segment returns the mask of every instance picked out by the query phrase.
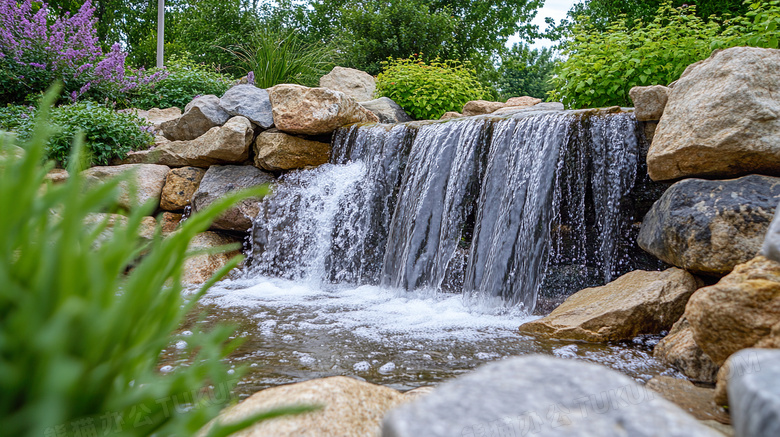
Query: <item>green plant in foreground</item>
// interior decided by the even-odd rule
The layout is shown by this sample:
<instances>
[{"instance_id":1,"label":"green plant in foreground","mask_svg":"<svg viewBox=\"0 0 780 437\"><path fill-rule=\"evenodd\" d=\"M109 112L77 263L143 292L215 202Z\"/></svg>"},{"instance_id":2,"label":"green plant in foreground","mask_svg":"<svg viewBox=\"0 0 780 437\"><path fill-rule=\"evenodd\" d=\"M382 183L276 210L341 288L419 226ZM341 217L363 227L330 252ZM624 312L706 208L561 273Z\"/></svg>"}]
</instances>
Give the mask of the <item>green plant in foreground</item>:
<instances>
[{"instance_id":1,"label":"green plant in foreground","mask_svg":"<svg viewBox=\"0 0 780 437\"><path fill-rule=\"evenodd\" d=\"M320 77L328 72L334 65L335 50L332 46L325 44L310 44L305 42L299 31L295 29L285 29L277 30L261 27L252 36L249 43L241 45L234 50L227 50L238 59L240 66L248 72L253 72L255 85L260 88L268 88L281 83L291 83L309 86L317 86Z\"/></svg>"},{"instance_id":2,"label":"green plant in foreground","mask_svg":"<svg viewBox=\"0 0 780 437\"><path fill-rule=\"evenodd\" d=\"M81 147L78 138L70 162L70 178L62 185L45 184L45 176L52 164L42 165L48 135L48 111L56 92L50 91L42 103L35 125L21 158L14 158L19 149L14 145L14 136L0 132L0 285L0 420L4 434L20 437L106 435L129 436L151 435L193 435L229 401L226 391L241 375L228 375L226 365L220 361L236 344L226 342L231 330L225 326L181 338L173 334L199 299L212 284L241 261L236 257L193 295L183 298L181 280L190 240L198 233L207 230L213 219L243 197L263 195L261 188L232 194L189 218L178 231L163 239L158 231L151 243L143 243L138 236L140 221L155 208L150 204L131 213L125 224L115 223L106 242L96 245L96 237L107 229L107 221L91 228L83 226L88 215L115 206L120 179L89 189L75 167ZM188 343L173 371L162 373L157 369L161 351L182 338ZM214 426L208 436L224 436L236 430L231 426ZM296 408L262 413L254 418L265 418L308 409Z\"/></svg>"},{"instance_id":3,"label":"green plant in foreground","mask_svg":"<svg viewBox=\"0 0 780 437\"><path fill-rule=\"evenodd\" d=\"M483 99L487 92L477 79L475 72L466 65L454 60L441 61L437 58L428 62L423 61L420 55L405 59L393 59L383 62L384 70L377 77L376 95L388 97L396 102L415 119L439 119L446 111L461 111L464 104L471 100Z\"/></svg>"}]
</instances>

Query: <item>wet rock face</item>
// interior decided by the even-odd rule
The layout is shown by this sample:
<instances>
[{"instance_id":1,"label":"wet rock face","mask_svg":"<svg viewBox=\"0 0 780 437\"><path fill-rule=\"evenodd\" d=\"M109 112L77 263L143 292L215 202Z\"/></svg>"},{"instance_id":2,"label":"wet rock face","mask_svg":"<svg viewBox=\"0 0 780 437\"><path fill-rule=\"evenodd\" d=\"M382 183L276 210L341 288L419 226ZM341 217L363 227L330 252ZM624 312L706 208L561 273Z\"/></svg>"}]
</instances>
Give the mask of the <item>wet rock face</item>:
<instances>
[{"instance_id":1,"label":"wet rock face","mask_svg":"<svg viewBox=\"0 0 780 437\"><path fill-rule=\"evenodd\" d=\"M166 138L173 141L177 141L192 140L204 134L214 127L220 126L226 123L231 117L220 105L220 100L217 96L211 95L207 95L196 98L185 107L185 111L180 117L161 123L160 128Z\"/></svg>"},{"instance_id":2,"label":"wet rock face","mask_svg":"<svg viewBox=\"0 0 780 437\"><path fill-rule=\"evenodd\" d=\"M434 437L496 435L581 436L706 436L715 437L721 435L696 421L683 410L625 376L600 366L576 361L539 356L524 356L488 364L465 376L443 384L427 396L390 412L383 422L382 437L426 436Z\"/></svg>"},{"instance_id":3,"label":"wet rock face","mask_svg":"<svg viewBox=\"0 0 780 437\"><path fill-rule=\"evenodd\" d=\"M719 276L729 273L736 265L752 259L759 251L780 197L780 178L751 175L739 179L715 181L696 179L687 179L674 184L653 206L644 219L638 239L639 246L665 262L696 273Z\"/></svg>"},{"instance_id":4,"label":"wet rock face","mask_svg":"<svg viewBox=\"0 0 780 437\"><path fill-rule=\"evenodd\" d=\"M730 361L739 361L747 365L731 373L728 382L729 404L736 435L740 436L771 437L780 435L780 350L747 349L737 353Z\"/></svg>"},{"instance_id":5,"label":"wet rock face","mask_svg":"<svg viewBox=\"0 0 780 437\"><path fill-rule=\"evenodd\" d=\"M780 86L780 50L743 47L736 47L714 53L709 59L689 66L672 88L647 160L650 176L655 180L670 180L693 176L732 177L751 173L780 174L780 100L776 94Z\"/></svg>"},{"instance_id":6,"label":"wet rock face","mask_svg":"<svg viewBox=\"0 0 780 437\"><path fill-rule=\"evenodd\" d=\"M371 436L378 435L381 420L388 410L412 398L406 398L397 390L341 376L337 376L276 387L260 391L237 405L225 411L216 419L222 423L232 423L271 409L284 406L304 404L322 404L322 410L302 415L284 417L260 423L233 435L237 437L267 437L306 436L316 437Z\"/></svg>"},{"instance_id":7,"label":"wet rock face","mask_svg":"<svg viewBox=\"0 0 780 437\"><path fill-rule=\"evenodd\" d=\"M747 263L739 265L728 275L712 286L703 288L694 293L687 305L685 314L691 325L695 341L716 364L721 365L732 354L744 348L754 347L758 343L771 337L774 325L780 324L780 264L759 256Z\"/></svg>"},{"instance_id":8,"label":"wet rock face","mask_svg":"<svg viewBox=\"0 0 780 437\"><path fill-rule=\"evenodd\" d=\"M661 272L635 271L624 275L607 285L582 290L572 295L550 314L545 318L526 323L520 327L520 333L534 335L542 337L592 341L629 340L640 334L655 334L672 327L673 323L683 314L688 297L702 284L690 274L680 269L674 268Z\"/></svg>"},{"instance_id":9,"label":"wet rock face","mask_svg":"<svg viewBox=\"0 0 780 437\"><path fill-rule=\"evenodd\" d=\"M213 165L207 170L192 200L193 212L200 211L229 192L270 183L274 181L273 175L267 173L253 166L236 166L232 165L222 166ZM212 223L212 229L246 232L251 228L253 220L257 217L259 210L259 198L250 198L242 201L219 217Z\"/></svg>"},{"instance_id":10,"label":"wet rock face","mask_svg":"<svg viewBox=\"0 0 780 437\"><path fill-rule=\"evenodd\" d=\"M181 210L190 205L193 196L206 172L204 169L193 167L173 168L167 175L165 185L163 189L160 205L161 209L169 211L174 211Z\"/></svg>"},{"instance_id":11,"label":"wet rock face","mask_svg":"<svg viewBox=\"0 0 780 437\"><path fill-rule=\"evenodd\" d=\"M719 367L696 343L693 337L693 331L687 319L684 315L674 325L668 335L661 340L655 347L653 351L654 358L675 367L688 377L696 381L707 382L715 382Z\"/></svg>"}]
</instances>

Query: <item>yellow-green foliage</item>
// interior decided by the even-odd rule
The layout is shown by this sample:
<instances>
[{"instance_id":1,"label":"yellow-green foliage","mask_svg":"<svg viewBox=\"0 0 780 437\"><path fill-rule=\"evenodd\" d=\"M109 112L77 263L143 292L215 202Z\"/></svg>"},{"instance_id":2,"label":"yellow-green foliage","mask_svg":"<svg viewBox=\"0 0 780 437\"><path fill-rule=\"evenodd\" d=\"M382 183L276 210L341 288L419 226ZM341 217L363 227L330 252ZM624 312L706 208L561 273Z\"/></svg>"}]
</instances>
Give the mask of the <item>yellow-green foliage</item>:
<instances>
[{"instance_id":1,"label":"yellow-green foliage","mask_svg":"<svg viewBox=\"0 0 780 437\"><path fill-rule=\"evenodd\" d=\"M445 112L452 111L460 112L465 102L484 98L488 93L479 82L473 69L459 62L451 60L442 61L437 58L429 62L423 61L421 56L414 56L407 59L393 59L383 62L383 71L377 77L376 95L388 97L396 102L415 119L439 119Z\"/></svg>"}]
</instances>

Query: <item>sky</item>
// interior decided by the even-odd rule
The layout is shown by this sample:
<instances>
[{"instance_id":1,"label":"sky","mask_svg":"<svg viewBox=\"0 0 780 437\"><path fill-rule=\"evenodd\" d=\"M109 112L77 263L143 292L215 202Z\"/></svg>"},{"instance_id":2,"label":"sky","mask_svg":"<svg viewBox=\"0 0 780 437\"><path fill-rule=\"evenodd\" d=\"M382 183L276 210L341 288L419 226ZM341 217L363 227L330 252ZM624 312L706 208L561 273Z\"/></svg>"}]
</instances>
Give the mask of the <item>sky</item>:
<instances>
[{"instance_id":1,"label":"sky","mask_svg":"<svg viewBox=\"0 0 780 437\"><path fill-rule=\"evenodd\" d=\"M535 18L531 23L538 25L541 30L546 29L545 18L550 16L558 22L566 17L567 13L578 0L545 0L543 7L539 9ZM545 39L537 40L532 46L533 48L550 47L554 43ZM511 47L512 45L520 40L519 35L514 35L508 39L507 46Z\"/></svg>"}]
</instances>

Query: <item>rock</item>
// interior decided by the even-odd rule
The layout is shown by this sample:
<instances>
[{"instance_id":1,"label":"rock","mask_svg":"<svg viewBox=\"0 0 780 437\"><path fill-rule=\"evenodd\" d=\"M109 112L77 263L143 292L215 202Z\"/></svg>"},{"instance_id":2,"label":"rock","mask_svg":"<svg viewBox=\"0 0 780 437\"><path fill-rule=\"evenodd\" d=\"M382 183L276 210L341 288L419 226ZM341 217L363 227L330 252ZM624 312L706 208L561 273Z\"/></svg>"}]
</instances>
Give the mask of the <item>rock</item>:
<instances>
[{"instance_id":1,"label":"rock","mask_svg":"<svg viewBox=\"0 0 780 437\"><path fill-rule=\"evenodd\" d=\"M87 169L83 171L87 185L98 184L121 175L127 172L133 172L133 176L119 184L120 192L118 202L119 206L128 210L134 209L151 201L156 209L159 205L162 191L169 168L163 165L149 164L127 164L116 166L100 166ZM138 191L131 198L131 185Z\"/></svg>"},{"instance_id":2,"label":"rock","mask_svg":"<svg viewBox=\"0 0 780 437\"><path fill-rule=\"evenodd\" d=\"M732 354L742 349L752 347L765 338L772 336L772 327L780 322L780 264L760 256L746 263L738 265L731 273L723 278L715 285L703 288L694 293L687 306L685 314L691 325L695 341L716 364L721 365Z\"/></svg>"},{"instance_id":3,"label":"rock","mask_svg":"<svg viewBox=\"0 0 780 437\"><path fill-rule=\"evenodd\" d=\"M222 268L235 256L241 253L238 249L224 253L210 254L203 254L188 258L185 262L182 283L195 285L204 283L212 277L215 272ZM235 237L214 232L207 231L196 235L191 241L187 249L193 251L201 249L209 249L230 244L240 244L241 241Z\"/></svg>"},{"instance_id":4,"label":"rock","mask_svg":"<svg viewBox=\"0 0 780 437\"><path fill-rule=\"evenodd\" d=\"M524 96L520 97L513 97L507 100L504 107L513 107L517 108L528 107L533 106L542 102L542 99L537 98L528 96Z\"/></svg>"},{"instance_id":5,"label":"rock","mask_svg":"<svg viewBox=\"0 0 780 437\"><path fill-rule=\"evenodd\" d=\"M698 420L714 420L720 423L726 424L730 424L730 419L728 413L721 407L715 404L714 399L714 389L698 387L689 381L684 379L674 378L666 376L656 376L646 383L646 387L658 393L665 399L673 403L688 412Z\"/></svg>"},{"instance_id":6,"label":"rock","mask_svg":"<svg viewBox=\"0 0 780 437\"><path fill-rule=\"evenodd\" d=\"M201 210L231 191L267 184L273 182L273 176L253 166L220 166L216 165L209 167L192 199L192 205L193 213ZM212 229L230 230L245 232L249 230L259 211L259 198L249 198L240 202L215 220L212 225Z\"/></svg>"},{"instance_id":7,"label":"rock","mask_svg":"<svg viewBox=\"0 0 780 437\"><path fill-rule=\"evenodd\" d=\"M447 112L440 117L440 120L447 120L455 118L460 118L465 116L461 113L449 111L451 112Z\"/></svg>"},{"instance_id":8,"label":"rock","mask_svg":"<svg viewBox=\"0 0 780 437\"><path fill-rule=\"evenodd\" d=\"M723 424L713 420L700 420L700 423L709 427L720 433L722 437L734 437L734 428L730 425Z\"/></svg>"},{"instance_id":9,"label":"rock","mask_svg":"<svg viewBox=\"0 0 780 437\"><path fill-rule=\"evenodd\" d=\"M761 250L761 255L776 262L780 262L780 215L776 211L773 219L764 238Z\"/></svg>"},{"instance_id":10,"label":"rock","mask_svg":"<svg viewBox=\"0 0 780 437\"><path fill-rule=\"evenodd\" d=\"M323 406L319 411L291 417L284 417L256 424L247 429L230 435L236 437L293 437L342 437L373 436L378 435L381 421L387 411L403 402L404 398L399 392L393 389L342 376L335 376L265 389L253 395L234 407L226 410L216 419L222 423L232 423L263 411L284 406L305 404Z\"/></svg>"},{"instance_id":11,"label":"rock","mask_svg":"<svg viewBox=\"0 0 780 437\"><path fill-rule=\"evenodd\" d=\"M753 359L757 363L757 367L749 367L739 372L733 372L728 382L729 403L736 436L765 437L773 437L780 436L780 351L776 350L754 349L748 349L739 352L732 358L749 362Z\"/></svg>"},{"instance_id":12,"label":"rock","mask_svg":"<svg viewBox=\"0 0 780 437\"><path fill-rule=\"evenodd\" d=\"M329 134L338 128L349 124L361 122L378 122L378 118L342 92L324 88L310 88L298 85L288 84L281 84L268 89L269 94L273 109L273 117L277 128L281 131L293 134L314 135Z\"/></svg>"},{"instance_id":13,"label":"rock","mask_svg":"<svg viewBox=\"0 0 780 437\"><path fill-rule=\"evenodd\" d=\"M522 107L513 106L507 106L503 108L497 110L493 112L493 115L505 115L525 112L536 111L564 111L564 104L557 102L543 102L529 107L521 106Z\"/></svg>"},{"instance_id":14,"label":"rock","mask_svg":"<svg viewBox=\"0 0 780 437\"><path fill-rule=\"evenodd\" d=\"M164 210L172 211L181 210L190 205L191 200L200 183L201 180L206 172L206 170L194 167L173 168L168 174L162 193L160 208Z\"/></svg>"},{"instance_id":15,"label":"rock","mask_svg":"<svg viewBox=\"0 0 780 437\"><path fill-rule=\"evenodd\" d=\"M305 168L311 166L318 166L328 162L331 151L331 144L308 140L274 130L261 133L256 139L254 144L255 156L255 166L270 171L280 171Z\"/></svg>"},{"instance_id":16,"label":"rock","mask_svg":"<svg viewBox=\"0 0 780 437\"><path fill-rule=\"evenodd\" d=\"M693 332L687 319L684 315L674 325L668 335L661 340L655 347L653 351L654 358L673 366L679 370L686 376L696 381L706 382L710 383L715 382L719 367L696 343L693 337Z\"/></svg>"},{"instance_id":17,"label":"rock","mask_svg":"<svg viewBox=\"0 0 780 437\"><path fill-rule=\"evenodd\" d=\"M206 167L216 164L222 164L241 163L248 160L250 147L254 134L251 123L245 117L237 116L232 118L221 127L215 127L196 139L188 141L174 141L164 144L149 152L147 156L159 163L172 166L185 166Z\"/></svg>"},{"instance_id":18,"label":"rock","mask_svg":"<svg viewBox=\"0 0 780 437\"><path fill-rule=\"evenodd\" d=\"M604 286L584 289L574 294L568 298L548 316L525 324L520 327L520 333L542 337L592 341L611 341L631 339L641 334L655 334L672 327L673 323L683 314L689 297L702 283L690 274L680 269L671 268L663 272L633 271Z\"/></svg>"},{"instance_id":19,"label":"rock","mask_svg":"<svg viewBox=\"0 0 780 437\"><path fill-rule=\"evenodd\" d=\"M25 150L21 147L11 144L11 141L16 141L15 134L0 131L0 165L4 161L19 160L23 159L25 155Z\"/></svg>"},{"instance_id":20,"label":"rock","mask_svg":"<svg viewBox=\"0 0 780 437\"><path fill-rule=\"evenodd\" d=\"M638 238L638 243L641 248L665 262L696 273L721 276L731 271L735 265L751 260L759 251L780 197L780 178L755 175L750 175L738 179L715 181L696 179L683 180L672 185L654 205L644 218Z\"/></svg>"},{"instance_id":21,"label":"rock","mask_svg":"<svg viewBox=\"0 0 780 437\"><path fill-rule=\"evenodd\" d=\"M105 224L105 228L96 236L92 243L92 248L98 248L102 245L110 241L113 235L114 228L118 226L123 227L127 226L128 221L128 217L120 214L102 213L91 213L86 215L83 223L86 229L92 231L98 226ZM138 236L146 240L151 240L154 236L157 225L157 223L154 217L148 216L143 218L139 225L138 232Z\"/></svg>"},{"instance_id":22,"label":"rock","mask_svg":"<svg viewBox=\"0 0 780 437\"><path fill-rule=\"evenodd\" d=\"M69 175L66 169L51 169L47 174L44 179L55 184L62 183L68 180Z\"/></svg>"},{"instance_id":23,"label":"rock","mask_svg":"<svg viewBox=\"0 0 780 437\"><path fill-rule=\"evenodd\" d=\"M229 114L233 116L242 116L246 118L251 122L263 129L268 129L273 127L274 123L270 99L267 91L252 85L236 85L227 91L220 100L220 106Z\"/></svg>"},{"instance_id":24,"label":"rock","mask_svg":"<svg viewBox=\"0 0 780 437\"><path fill-rule=\"evenodd\" d=\"M391 411L383 421L382 437L424 436L429 437L508 435L513 436L532 435L541 437L562 436L636 437L649 436L700 436L719 437L718 433L703 425L676 406L625 376L599 365L535 355L512 358L487 364L472 373L440 385L431 394Z\"/></svg>"},{"instance_id":25,"label":"rock","mask_svg":"<svg viewBox=\"0 0 780 437\"><path fill-rule=\"evenodd\" d=\"M780 88L780 50L743 47L736 47L713 53L710 58L695 66L690 66L670 91L668 101L647 157L648 173L653 180L669 180L692 176L733 177L751 173L780 174L780 101L774 91Z\"/></svg>"},{"instance_id":26,"label":"rock","mask_svg":"<svg viewBox=\"0 0 780 437\"><path fill-rule=\"evenodd\" d=\"M660 85L652 86L634 86L629 92L629 96L634 103L635 111L635 116L638 121L650 121L659 120L663 114L669 96L670 88Z\"/></svg>"},{"instance_id":27,"label":"rock","mask_svg":"<svg viewBox=\"0 0 780 437\"><path fill-rule=\"evenodd\" d=\"M196 98L186 106L183 114L178 118L164 122L160 125L160 129L166 138L173 141L181 141L192 140L204 134L213 128L224 124L230 119L230 115L220 106L220 99L214 95L207 95Z\"/></svg>"},{"instance_id":28,"label":"rock","mask_svg":"<svg viewBox=\"0 0 780 437\"><path fill-rule=\"evenodd\" d=\"M342 92L357 101L362 102L370 100L374 97L374 93L376 89L376 82L373 76L360 70L335 66L331 72L320 78L319 86L330 89Z\"/></svg>"},{"instance_id":29,"label":"rock","mask_svg":"<svg viewBox=\"0 0 780 437\"><path fill-rule=\"evenodd\" d=\"M169 212L165 211L162 215L162 219L161 224L163 237L164 236L168 235L177 230L178 227L181 222L183 215L181 214Z\"/></svg>"},{"instance_id":30,"label":"rock","mask_svg":"<svg viewBox=\"0 0 780 437\"><path fill-rule=\"evenodd\" d=\"M473 101L470 101L465 104L462 110L462 114L465 116L473 116L493 113L495 111L504 107L506 103L500 102L496 102L481 100L477 100Z\"/></svg>"},{"instance_id":31,"label":"rock","mask_svg":"<svg viewBox=\"0 0 780 437\"><path fill-rule=\"evenodd\" d=\"M381 98L369 101L360 102L359 104L366 109L372 112L378 119L380 123L400 123L412 121L414 120L403 110L403 108L388 97L381 97Z\"/></svg>"},{"instance_id":32,"label":"rock","mask_svg":"<svg viewBox=\"0 0 780 437\"><path fill-rule=\"evenodd\" d=\"M401 395L408 401L412 401L424 396L428 395L434 391L434 387L430 386L423 386L405 392Z\"/></svg>"}]
</instances>

